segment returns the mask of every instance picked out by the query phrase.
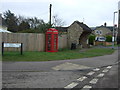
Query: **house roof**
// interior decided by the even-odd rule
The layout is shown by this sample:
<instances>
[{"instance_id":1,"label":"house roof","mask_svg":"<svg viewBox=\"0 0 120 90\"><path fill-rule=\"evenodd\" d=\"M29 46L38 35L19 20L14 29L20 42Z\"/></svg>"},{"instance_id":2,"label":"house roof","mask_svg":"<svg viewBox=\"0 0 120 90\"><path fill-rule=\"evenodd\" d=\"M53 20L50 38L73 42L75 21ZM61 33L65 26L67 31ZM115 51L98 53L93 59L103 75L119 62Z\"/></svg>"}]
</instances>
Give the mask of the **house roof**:
<instances>
[{"instance_id":1,"label":"house roof","mask_svg":"<svg viewBox=\"0 0 120 90\"><path fill-rule=\"evenodd\" d=\"M68 27L55 27L58 31L65 32L67 32Z\"/></svg>"},{"instance_id":2,"label":"house roof","mask_svg":"<svg viewBox=\"0 0 120 90\"><path fill-rule=\"evenodd\" d=\"M83 30L91 32L92 31L91 28L90 28L85 24L82 22L76 21L72 24L77 23L79 25L81 25L79 26L83 28Z\"/></svg>"},{"instance_id":3,"label":"house roof","mask_svg":"<svg viewBox=\"0 0 120 90\"><path fill-rule=\"evenodd\" d=\"M113 26L107 26L107 28L109 28L112 32L113 30Z\"/></svg>"},{"instance_id":4,"label":"house roof","mask_svg":"<svg viewBox=\"0 0 120 90\"><path fill-rule=\"evenodd\" d=\"M103 26L97 26L94 30L98 29L96 28L102 28L100 27L107 28L112 31L113 31L113 26L105 26L101 25Z\"/></svg>"},{"instance_id":5,"label":"house roof","mask_svg":"<svg viewBox=\"0 0 120 90\"><path fill-rule=\"evenodd\" d=\"M90 26L91 30L95 30L97 28L95 27L91 27Z\"/></svg>"},{"instance_id":6,"label":"house roof","mask_svg":"<svg viewBox=\"0 0 120 90\"><path fill-rule=\"evenodd\" d=\"M92 32L90 31L92 31L91 28L90 28L85 24L78 21L74 21L71 25L75 23L77 23L77 24L81 26L79 27L82 27L84 31ZM67 31L69 27L70 26L66 27L54 27L59 31L64 32L68 32Z\"/></svg>"}]
</instances>

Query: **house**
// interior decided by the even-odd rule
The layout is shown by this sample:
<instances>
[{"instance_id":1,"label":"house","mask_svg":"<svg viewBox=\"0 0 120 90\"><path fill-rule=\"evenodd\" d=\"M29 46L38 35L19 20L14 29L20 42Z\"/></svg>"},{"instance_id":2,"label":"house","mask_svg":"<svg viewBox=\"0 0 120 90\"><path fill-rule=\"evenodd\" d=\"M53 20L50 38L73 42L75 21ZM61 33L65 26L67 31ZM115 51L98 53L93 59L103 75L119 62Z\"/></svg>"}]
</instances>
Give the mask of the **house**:
<instances>
[{"instance_id":1,"label":"house","mask_svg":"<svg viewBox=\"0 0 120 90\"><path fill-rule=\"evenodd\" d=\"M75 21L68 27L67 31L68 45L69 48L71 48L71 46L73 43L77 45L78 46L82 46L82 48L86 48L88 45L87 46L88 42L88 38L92 31L87 25L82 22L76 21Z\"/></svg>"},{"instance_id":2,"label":"house","mask_svg":"<svg viewBox=\"0 0 120 90\"><path fill-rule=\"evenodd\" d=\"M106 36L110 35L111 36L112 36L113 30L113 26L106 26L106 24L99 26L94 29L92 33L96 36L95 40L98 41L105 41L106 40Z\"/></svg>"},{"instance_id":3,"label":"house","mask_svg":"<svg viewBox=\"0 0 120 90\"><path fill-rule=\"evenodd\" d=\"M4 32L11 33L10 31L7 31L7 26L3 18L2 17L1 13L0 15L0 32Z\"/></svg>"}]
</instances>

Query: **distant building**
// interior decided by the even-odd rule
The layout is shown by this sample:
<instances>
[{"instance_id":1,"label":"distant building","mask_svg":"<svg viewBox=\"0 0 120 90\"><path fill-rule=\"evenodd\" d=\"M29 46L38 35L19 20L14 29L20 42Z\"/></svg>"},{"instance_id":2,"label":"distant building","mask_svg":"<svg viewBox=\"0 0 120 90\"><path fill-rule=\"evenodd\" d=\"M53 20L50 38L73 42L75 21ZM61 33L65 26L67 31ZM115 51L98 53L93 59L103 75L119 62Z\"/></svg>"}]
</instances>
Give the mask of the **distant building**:
<instances>
[{"instance_id":1,"label":"distant building","mask_svg":"<svg viewBox=\"0 0 120 90\"><path fill-rule=\"evenodd\" d=\"M96 37L95 40L98 41L105 41L106 40L106 36L110 35L111 37L112 35L113 31L112 33L113 29L113 26L106 26L106 24L99 26L95 28L92 32Z\"/></svg>"},{"instance_id":2,"label":"distant building","mask_svg":"<svg viewBox=\"0 0 120 90\"><path fill-rule=\"evenodd\" d=\"M0 15L0 32L4 32L11 33L10 31L7 31L7 26L3 18L2 17L1 13Z\"/></svg>"}]
</instances>

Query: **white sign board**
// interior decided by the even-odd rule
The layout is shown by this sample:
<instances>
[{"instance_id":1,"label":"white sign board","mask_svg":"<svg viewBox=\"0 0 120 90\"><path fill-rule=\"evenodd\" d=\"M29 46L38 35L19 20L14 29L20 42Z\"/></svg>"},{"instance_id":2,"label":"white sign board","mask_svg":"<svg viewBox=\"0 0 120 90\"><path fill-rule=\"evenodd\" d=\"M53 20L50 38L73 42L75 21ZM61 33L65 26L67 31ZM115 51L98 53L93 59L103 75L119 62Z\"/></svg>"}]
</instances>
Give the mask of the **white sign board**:
<instances>
[{"instance_id":1,"label":"white sign board","mask_svg":"<svg viewBox=\"0 0 120 90\"><path fill-rule=\"evenodd\" d=\"M4 47L21 47L21 43L4 43Z\"/></svg>"}]
</instances>

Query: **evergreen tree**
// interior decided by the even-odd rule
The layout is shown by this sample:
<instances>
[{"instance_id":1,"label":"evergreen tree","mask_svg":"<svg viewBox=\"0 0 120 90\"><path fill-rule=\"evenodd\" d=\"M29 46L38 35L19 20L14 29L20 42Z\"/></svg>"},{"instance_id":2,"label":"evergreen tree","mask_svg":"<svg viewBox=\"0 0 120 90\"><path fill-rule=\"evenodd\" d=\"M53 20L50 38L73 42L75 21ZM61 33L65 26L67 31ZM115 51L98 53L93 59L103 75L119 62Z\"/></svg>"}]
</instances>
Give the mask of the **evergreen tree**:
<instances>
[{"instance_id":1,"label":"evergreen tree","mask_svg":"<svg viewBox=\"0 0 120 90\"><path fill-rule=\"evenodd\" d=\"M4 13L4 18L8 28L8 31L15 32L19 31L18 30L18 26L17 23L18 19L17 18L14 14L13 12L12 14L10 10L9 10L5 12Z\"/></svg>"},{"instance_id":2,"label":"evergreen tree","mask_svg":"<svg viewBox=\"0 0 120 90\"><path fill-rule=\"evenodd\" d=\"M18 29L18 31L26 30L30 29L30 26L28 22L23 21L19 24Z\"/></svg>"}]
</instances>

